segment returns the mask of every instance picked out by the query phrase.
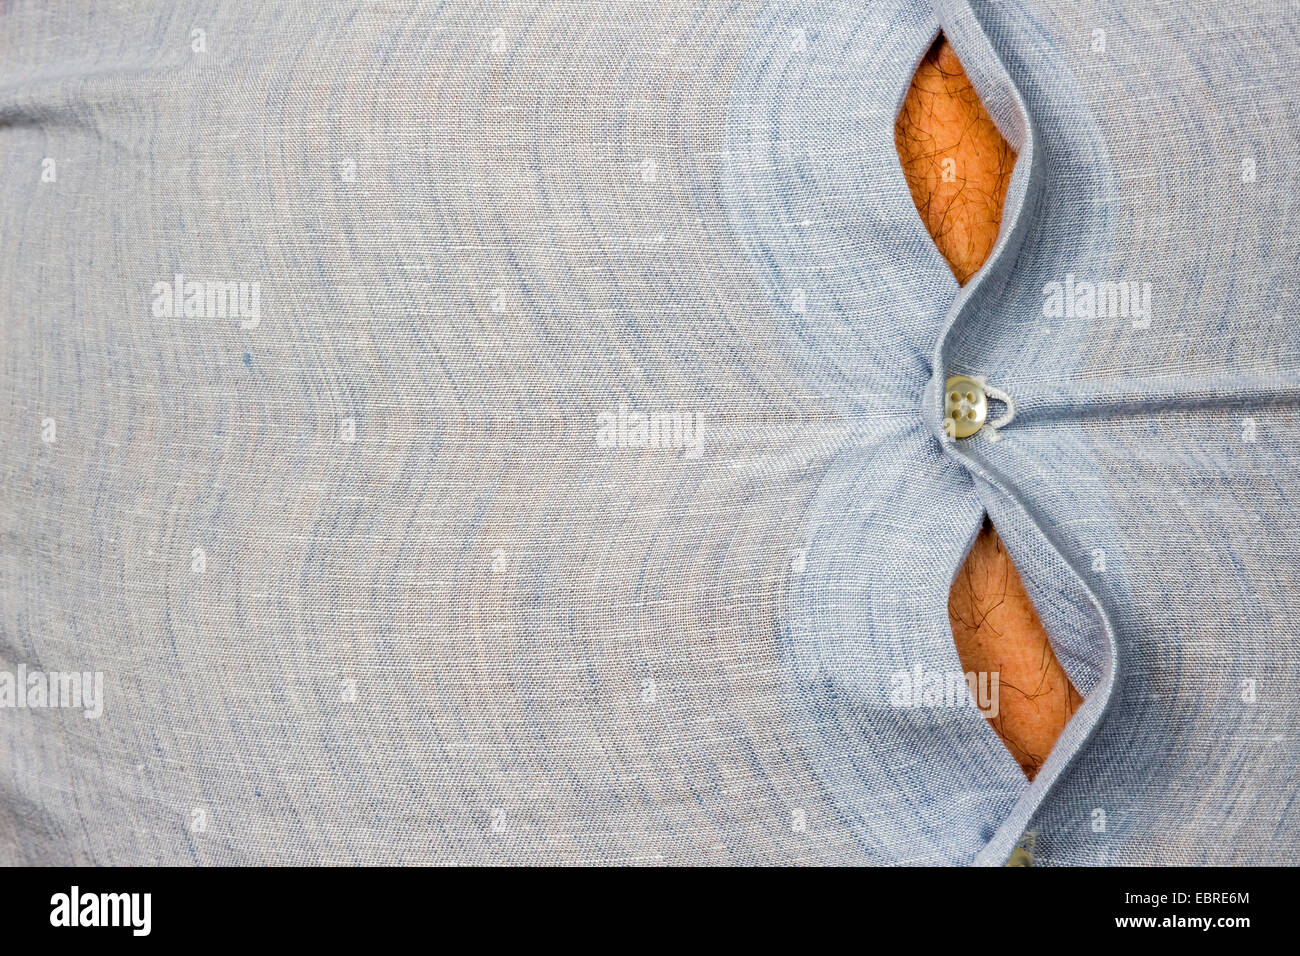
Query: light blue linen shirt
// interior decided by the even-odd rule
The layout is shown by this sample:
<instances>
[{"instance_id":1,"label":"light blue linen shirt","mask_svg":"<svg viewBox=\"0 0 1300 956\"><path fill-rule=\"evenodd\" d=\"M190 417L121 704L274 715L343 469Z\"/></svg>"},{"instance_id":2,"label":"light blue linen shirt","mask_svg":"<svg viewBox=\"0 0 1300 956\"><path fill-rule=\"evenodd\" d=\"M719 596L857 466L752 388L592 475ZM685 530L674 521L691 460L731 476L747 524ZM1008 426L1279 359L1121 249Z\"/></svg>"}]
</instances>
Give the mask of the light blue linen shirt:
<instances>
[{"instance_id":1,"label":"light blue linen shirt","mask_svg":"<svg viewBox=\"0 0 1300 956\"><path fill-rule=\"evenodd\" d=\"M108 10L72 0L13 0L0 19L0 863L1002 863L1028 832L1038 864L1294 863L1300 855L1300 538L1300 373L1298 22L1294 4L1096 0L589 3L144 0ZM974 707L898 703L898 674L961 672L946 612L949 586L986 512L1005 540L1065 669L1086 699L1032 784ZM916 64L942 29L1018 158L994 255L961 290L917 217L895 151L892 125ZM942 431L943 380L952 372L983 376L1015 400L1015 417L997 432L953 442Z\"/></svg>"}]
</instances>

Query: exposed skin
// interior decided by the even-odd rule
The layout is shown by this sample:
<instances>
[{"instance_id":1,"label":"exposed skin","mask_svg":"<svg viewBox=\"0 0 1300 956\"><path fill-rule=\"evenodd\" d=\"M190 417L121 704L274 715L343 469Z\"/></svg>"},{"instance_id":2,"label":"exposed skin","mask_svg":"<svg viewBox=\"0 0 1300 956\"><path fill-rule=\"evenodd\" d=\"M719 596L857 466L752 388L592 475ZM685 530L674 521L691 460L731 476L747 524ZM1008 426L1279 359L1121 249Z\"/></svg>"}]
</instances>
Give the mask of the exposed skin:
<instances>
[{"instance_id":1,"label":"exposed skin","mask_svg":"<svg viewBox=\"0 0 1300 956\"><path fill-rule=\"evenodd\" d=\"M982 266L996 240L1006 191L1016 157L989 117L946 38L940 37L919 65L895 125L896 147L912 195L922 220L962 285ZM965 670L1000 673L999 714L990 722L1030 780L1037 774L1057 738L1082 701L1063 671L1014 566L993 525L987 519L951 588L948 611L956 645Z\"/></svg>"}]
</instances>

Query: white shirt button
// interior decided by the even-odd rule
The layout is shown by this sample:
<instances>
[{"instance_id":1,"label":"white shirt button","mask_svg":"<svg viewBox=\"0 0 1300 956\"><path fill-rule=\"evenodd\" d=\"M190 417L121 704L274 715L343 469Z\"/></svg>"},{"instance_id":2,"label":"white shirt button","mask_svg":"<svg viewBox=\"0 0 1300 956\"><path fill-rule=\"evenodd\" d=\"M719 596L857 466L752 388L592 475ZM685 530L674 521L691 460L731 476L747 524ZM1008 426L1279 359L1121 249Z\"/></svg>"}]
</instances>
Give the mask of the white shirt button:
<instances>
[{"instance_id":1,"label":"white shirt button","mask_svg":"<svg viewBox=\"0 0 1300 956\"><path fill-rule=\"evenodd\" d=\"M974 379L964 376L952 376L947 379L944 408L944 430L950 438L960 439L972 436L984 426L988 413L988 399L982 384Z\"/></svg>"}]
</instances>

